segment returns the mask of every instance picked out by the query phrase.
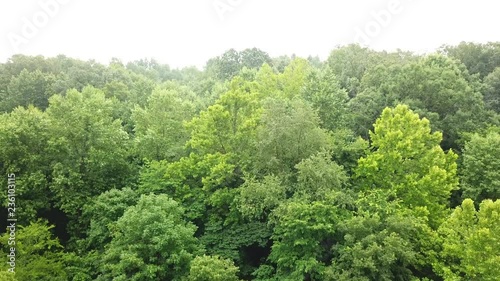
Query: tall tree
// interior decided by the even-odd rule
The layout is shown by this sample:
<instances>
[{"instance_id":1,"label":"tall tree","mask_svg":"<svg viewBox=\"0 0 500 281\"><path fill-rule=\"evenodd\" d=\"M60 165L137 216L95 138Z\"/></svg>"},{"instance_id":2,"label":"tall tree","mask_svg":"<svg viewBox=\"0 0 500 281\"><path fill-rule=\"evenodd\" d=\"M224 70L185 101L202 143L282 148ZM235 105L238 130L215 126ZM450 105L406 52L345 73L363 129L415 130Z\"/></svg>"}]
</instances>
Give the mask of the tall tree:
<instances>
[{"instance_id":1,"label":"tall tree","mask_svg":"<svg viewBox=\"0 0 500 281\"><path fill-rule=\"evenodd\" d=\"M105 98L103 92L92 87L85 87L82 92L75 90L69 91L65 96L55 95L50 100L50 105L47 111L49 130L48 150L51 160L51 180L50 189L54 194L56 206L77 220L83 206L94 197L107 190L114 188L120 188L131 182L133 175L133 171L127 159L129 143L127 133L123 130L120 120L114 120L112 116L112 102Z\"/></svg>"},{"instance_id":2,"label":"tall tree","mask_svg":"<svg viewBox=\"0 0 500 281\"><path fill-rule=\"evenodd\" d=\"M245 67L252 69L257 69L261 67L264 63L271 64L272 64L272 62L270 56L265 52L259 49L254 47L255 48L249 48L244 50L240 52L241 62L244 68Z\"/></svg>"},{"instance_id":3,"label":"tall tree","mask_svg":"<svg viewBox=\"0 0 500 281\"><path fill-rule=\"evenodd\" d=\"M359 158L356 176L359 180L359 185L362 190L379 189L385 189L394 192L396 196L402 200L403 206L414 209L422 208L427 211L430 222L433 227L437 227L446 215L448 201L452 191L457 189L458 181L456 174L457 167L456 163L457 155L450 151L446 153L439 147L443 135L439 132L431 133L430 122L426 119L421 119L405 105L399 105L394 108L386 108L374 126L374 131L370 132L371 144L371 150L366 157Z\"/></svg>"},{"instance_id":4,"label":"tall tree","mask_svg":"<svg viewBox=\"0 0 500 281\"><path fill-rule=\"evenodd\" d=\"M349 45L333 50L328 58L327 63L329 67L338 78L342 88L346 90L351 98L356 96L359 91L360 83L366 71L374 65L373 55L373 51L355 44Z\"/></svg>"},{"instance_id":5,"label":"tall tree","mask_svg":"<svg viewBox=\"0 0 500 281\"><path fill-rule=\"evenodd\" d=\"M250 165L249 154L251 155L254 144L257 122L260 115L260 103L255 92L251 90L247 82L238 77L231 81L229 90L218 99L215 104L209 107L191 120L187 126L191 133L191 137L187 143L188 147L200 155L219 153L231 155L237 159L241 166Z\"/></svg>"},{"instance_id":6,"label":"tall tree","mask_svg":"<svg viewBox=\"0 0 500 281\"><path fill-rule=\"evenodd\" d=\"M19 200L24 203L17 205L18 213L17 211L19 224L26 224L36 220L37 213L42 213L51 209L53 201L52 195L49 189L50 177L51 172L50 165L50 154L47 148L47 145L50 134L48 133L49 125L46 114L33 106L26 108L18 107L11 112L0 115L0 171L4 176L13 172L16 176L17 186L16 193ZM3 203L7 202L6 198L7 194L2 194Z\"/></svg>"}]
</instances>

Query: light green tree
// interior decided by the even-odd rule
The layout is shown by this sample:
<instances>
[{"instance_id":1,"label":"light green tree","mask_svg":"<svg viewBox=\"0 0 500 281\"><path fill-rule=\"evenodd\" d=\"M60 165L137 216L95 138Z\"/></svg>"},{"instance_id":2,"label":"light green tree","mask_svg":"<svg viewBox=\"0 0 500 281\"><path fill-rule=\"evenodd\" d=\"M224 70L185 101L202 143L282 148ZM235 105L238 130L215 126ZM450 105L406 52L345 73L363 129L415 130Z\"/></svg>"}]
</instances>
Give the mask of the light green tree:
<instances>
[{"instance_id":1,"label":"light green tree","mask_svg":"<svg viewBox=\"0 0 500 281\"><path fill-rule=\"evenodd\" d=\"M53 237L52 231L53 225L48 225L45 221L39 220L26 226L17 226L15 238L15 244L9 243L10 233L9 231L1 236L0 240L2 247L2 256L5 257L11 253L10 250L11 247L15 248L15 279L19 281L30 281L34 280L47 281L51 280L56 281L63 281L67 280L67 276L65 268L65 255L63 251L63 247L56 238ZM5 268L6 264L1 267Z\"/></svg>"},{"instance_id":2,"label":"light green tree","mask_svg":"<svg viewBox=\"0 0 500 281\"><path fill-rule=\"evenodd\" d=\"M238 269L231 260L225 259L218 256L208 256L204 255L195 257L191 262L189 274L187 278L188 281L238 281L237 272L238 274Z\"/></svg>"},{"instance_id":3,"label":"light green tree","mask_svg":"<svg viewBox=\"0 0 500 281\"><path fill-rule=\"evenodd\" d=\"M439 132L431 132L430 123L426 118L421 119L405 105L399 105L394 108L386 108L374 126L374 131L370 132L371 142L371 151L366 156L359 159L355 177L359 180L358 184L362 190L381 189L386 189L394 192L397 198L402 199L402 205L411 209L422 208L427 210L432 227L437 227L446 215L450 195L453 190L457 189L458 181L456 174L457 166L456 162L457 156L451 151L446 153L439 147L443 135Z\"/></svg>"},{"instance_id":4,"label":"light green tree","mask_svg":"<svg viewBox=\"0 0 500 281\"><path fill-rule=\"evenodd\" d=\"M18 281L15 276L15 273L10 272L6 270L1 270L0 273L0 281Z\"/></svg>"},{"instance_id":5,"label":"light green tree","mask_svg":"<svg viewBox=\"0 0 500 281\"><path fill-rule=\"evenodd\" d=\"M244 217L252 219L266 219L272 211L275 208L286 199L286 188L278 177L269 175L264 177L262 180L258 180L250 178L245 180L245 183L240 186L239 189L240 193L238 199L238 208Z\"/></svg>"},{"instance_id":6,"label":"light green tree","mask_svg":"<svg viewBox=\"0 0 500 281\"><path fill-rule=\"evenodd\" d=\"M459 205L440 227L439 232L443 242L443 249L440 255L440 259L436 265L436 269L445 280L497 280L500 275L500 269L497 264L500 264L500 245L498 242L500 239L500 201L485 200L479 204L479 210L475 209L473 200L465 199L460 207Z\"/></svg>"}]
</instances>

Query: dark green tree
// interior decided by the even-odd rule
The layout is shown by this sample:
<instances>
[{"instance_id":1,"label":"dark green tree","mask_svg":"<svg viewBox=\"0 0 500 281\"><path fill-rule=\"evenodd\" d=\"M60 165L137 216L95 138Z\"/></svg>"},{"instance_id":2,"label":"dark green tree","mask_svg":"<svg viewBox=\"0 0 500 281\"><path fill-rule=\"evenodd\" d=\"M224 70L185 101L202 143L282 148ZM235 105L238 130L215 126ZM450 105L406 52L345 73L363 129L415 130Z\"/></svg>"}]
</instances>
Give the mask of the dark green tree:
<instances>
[{"instance_id":1,"label":"dark green tree","mask_svg":"<svg viewBox=\"0 0 500 281\"><path fill-rule=\"evenodd\" d=\"M174 201L165 195L143 195L135 206L129 207L113 228L113 237L102 259L101 269L102 273L97 280L180 280L189 273L190 263L195 256L202 253L199 242L194 236L196 228L192 223L186 222L183 216L184 210Z\"/></svg>"},{"instance_id":2,"label":"dark green tree","mask_svg":"<svg viewBox=\"0 0 500 281\"><path fill-rule=\"evenodd\" d=\"M112 104L110 100L106 99L101 91L91 87L87 87L81 92L74 90L68 92L65 96L56 95L50 98L50 105L47 110L48 128L48 144L47 151L50 156L51 164L51 178L50 187L56 207L59 208L72 218L72 223L80 226L74 226L74 235L79 232L83 232L86 222L81 219L82 207L103 192L115 188L121 188L134 181L134 169L128 159L129 142L127 133L123 130L120 120L114 120L112 116Z\"/></svg>"},{"instance_id":3,"label":"dark green tree","mask_svg":"<svg viewBox=\"0 0 500 281\"><path fill-rule=\"evenodd\" d=\"M448 56L456 59L463 63L471 74L479 74L480 78L484 78L494 70L495 68L500 66L500 42L491 42L483 44L482 43L462 42L455 46L446 45L441 48L441 51Z\"/></svg>"},{"instance_id":4,"label":"dark green tree","mask_svg":"<svg viewBox=\"0 0 500 281\"><path fill-rule=\"evenodd\" d=\"M49 98L54 92L52 87L55 80L55 76L49 73L43 73L39 70L35 70L34 72L30 72L25 69L19 73L19 75L11 78L8 84L7 91L4 93L0 92L0 111L9 112L17 106L22 106L27 107L29 104L43 110L47 108Z\"/></svg>"},{"instance_id":5,"label":"dark green tree","mask_svg":"<svg viewBox=\"0 0 500 281\"><path fill-rule=\"evenodd\" d=\"M483 93L484 97L485 106L489 109L493 109L496 113L500 114L500 66L493 71L484 78L484 86L485 88Z\"/></svg>"},{"instance_id":6,"label":"dark green tree","mask_svg":"<svg viewBox=\"0 0 500 281\"><path fill-rule=\"evenodd\" d=\"M462 198L470 198L476 202L480 202L486 199L490 199L495 200L500 198L500 176L498 172L500 169L500 160L498 156L500 153L500 133L492 131L483 136L476 134L473 135L470 140L466 143L463 155L461 171L461 187L463 191Z\"/></svg>"}]
</instances>

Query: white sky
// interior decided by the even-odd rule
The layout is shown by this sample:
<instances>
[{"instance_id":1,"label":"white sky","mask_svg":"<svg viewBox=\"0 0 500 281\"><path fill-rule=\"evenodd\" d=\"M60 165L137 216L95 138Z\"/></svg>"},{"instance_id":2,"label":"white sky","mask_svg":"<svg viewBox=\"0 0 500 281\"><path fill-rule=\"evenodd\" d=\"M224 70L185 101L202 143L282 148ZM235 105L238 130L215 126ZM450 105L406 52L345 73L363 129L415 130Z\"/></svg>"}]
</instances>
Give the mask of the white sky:
<instances>
[{"instance_id":1,"label":"white sky","mask_svg":"<svg viewBox=\"0 0 500 281\"><path fill-rule=\"evenodd\" d=\"M173 67L180 67L194 65L201 68L209 58L219 55L230 48L240 49L256 47L268 52L272 56L296 54L300 56L318 55L324 60L337 45L359 42L378 50L394 50L398 48L417 52L432 51L444 44L457 44L462 41L471 41L485 43L489 41L500 41L500 15L500 3L489 0L463 1L441 0L358 0L351 1L319 0L149 0L0 0L0 61L4 62L15 53L50 56L61 54L85 60L93 59L106 64L113 56L125 62L147 57L156 59ZM214 4L232 9L225 11L216 11ZM43 8L43 3L51 3L48 10ZM375 18L376 13L381 15L378 24ZM360 30L364 30L365 37L359 35Z\"/></svg>"}]
</instances>

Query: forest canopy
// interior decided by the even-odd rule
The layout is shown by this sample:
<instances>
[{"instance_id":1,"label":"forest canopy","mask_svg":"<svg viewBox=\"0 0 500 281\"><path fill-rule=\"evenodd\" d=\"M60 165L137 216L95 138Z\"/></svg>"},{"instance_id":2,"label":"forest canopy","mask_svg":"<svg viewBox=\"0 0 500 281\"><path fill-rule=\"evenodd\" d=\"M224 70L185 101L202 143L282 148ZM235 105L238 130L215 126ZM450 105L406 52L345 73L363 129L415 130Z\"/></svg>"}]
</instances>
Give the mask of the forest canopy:
<instances>
[{"instance_id":1,"label":"forest canopy","mask_svg":"<svg viewBox=\"0 0 500 281\"><path fill-rule=\"evenodd\" d=\"M0 168L4 187L15 177L15 196L2 191L1 238L2 258L0 280L22 281L155 280L231 281L238 280L500 280L500 42L481 44L465 42L443 47L431 54L377 51L355 45L337 47L324 62L317 57L271 56L261 49L230 50L209 60L203 70L192 67L173 69L150 58L126 63L114 58L109 64L79 60L61 55L54 57L15 55L0 65ZM9 219L15 218L15 239L9 226ZM15 274L8 257L15 252Z\"/></svg>"}]
</instances>

